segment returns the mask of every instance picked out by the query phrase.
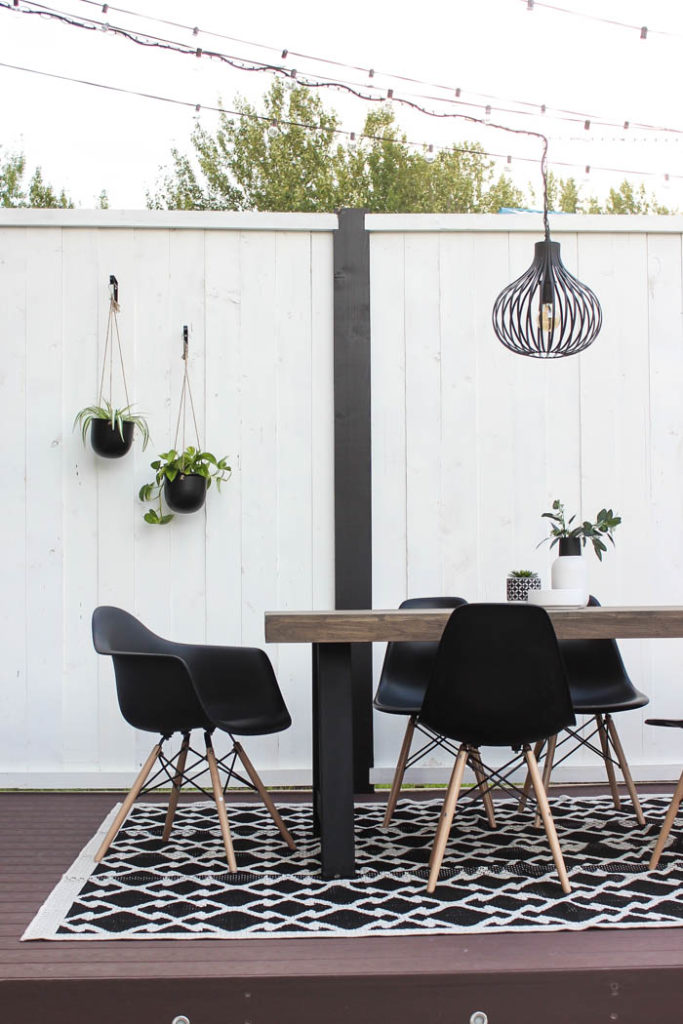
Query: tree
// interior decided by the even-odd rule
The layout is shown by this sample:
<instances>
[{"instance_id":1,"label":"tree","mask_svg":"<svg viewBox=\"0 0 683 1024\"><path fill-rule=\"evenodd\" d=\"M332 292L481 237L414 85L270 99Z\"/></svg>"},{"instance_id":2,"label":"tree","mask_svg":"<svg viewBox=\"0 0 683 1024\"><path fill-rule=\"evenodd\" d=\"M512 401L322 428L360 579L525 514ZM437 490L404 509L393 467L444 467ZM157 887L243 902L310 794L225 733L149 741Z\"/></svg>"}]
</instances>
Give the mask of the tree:
<instances>
[{"instance_id":1,"label":"tree","mask_svg":"<svg viewBox=\"0 0 683 1024\"><path fill-rule=\"evenodd\" d=\"M236 100L238 119L222 112L215 136L198 124L191 136L194 158L173 149L171 165L147 203L150 207L176 209L218 209L331 212L341 206L362 207L374 212L489 212L523 203L523 194L502 176L494 182L493 162L486 159L479 144L466 142L438 153L433 159L429 152L417 152L400 132L389 104L369 111L360 140L341 145L336 114L325 109L319 96L304 87L289 87L276 79L264 99L263 115L244 100Z\"/></svg>"},{"instance_id":2,"label":"tree","mask_svg":"<svg viewBox=\"0 0 683 1024\"><path fill-rule=\"evenodd\" d=\"M23 154L10 153L0 161L0 206L11 207L73 208L74 204L67 196L62 188L58 195L53 187L43 180L41 168L37 167L25 191L23 181L26 169L26 161Z\"/></svg>"},{"instance_id":3,"label":"tree","mask_svg":"<svg viewBox=\"0 0 683 1024\"><path fill-rule=\"evenodd\" d=\"M611 188L605 207L605 213L612 214L670 214L672 211L657 202L656 198L653 194L647 195L643 183L636 189L626 178L617 189Z\"/></svg>"}]
</instances>

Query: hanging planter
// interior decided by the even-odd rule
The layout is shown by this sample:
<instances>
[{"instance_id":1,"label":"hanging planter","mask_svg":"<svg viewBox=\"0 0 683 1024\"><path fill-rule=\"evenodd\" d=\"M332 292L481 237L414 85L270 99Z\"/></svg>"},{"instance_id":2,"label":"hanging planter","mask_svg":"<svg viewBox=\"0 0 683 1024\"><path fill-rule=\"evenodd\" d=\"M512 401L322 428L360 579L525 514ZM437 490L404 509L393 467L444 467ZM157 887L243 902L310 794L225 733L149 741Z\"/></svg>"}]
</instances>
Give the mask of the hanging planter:
<instances>
[{"instance_id":1,"label":"hanging planter","mask_svg":"<svg viewBox=\"0 0 683 1024\"><path fill-rule=\"evenodd\" d=\"M78 412L74 421L74 427L79 426L84 445L89 434L92 449L98 456L109 459L120 458L128 452L132 444L136 426L141 433L144 451L149 441L149 430L145 417L133 413L128 394L118 323L118 283L115 275L110 275L111 293L99 393L97 403L86 407ZM125 394L126 404L118 409L113 404L113 338L116 336L123 390ZM108 378L108 398L104 397L105 382Z\"/></svg>"},{"instance_id":2,"label":"hanging planter","mask_svg":"<svg viewBox=\"0 0 683 1024\"><path fill-rule=\"evenodd\" d=\"M149 508L143 517L150 525L164 525L171 521L176 513L186 514L198 511L204 506L207 491L214 480L219 491L222 483L230 477L231 469L225 457L219 459L212 453L201 449L199 434L191 391L188 370L188 328L184 327L183 359L185 363L174 446L150 464L155 473L154 481L140 487L139 498L142 503L155 502L155 507ZM188 399L197 442L195 446L185 446L186 411ZM164 512L164 503L170 511ZM177 449L180 438L182 447Z\"/></svg>"}]
</instances>

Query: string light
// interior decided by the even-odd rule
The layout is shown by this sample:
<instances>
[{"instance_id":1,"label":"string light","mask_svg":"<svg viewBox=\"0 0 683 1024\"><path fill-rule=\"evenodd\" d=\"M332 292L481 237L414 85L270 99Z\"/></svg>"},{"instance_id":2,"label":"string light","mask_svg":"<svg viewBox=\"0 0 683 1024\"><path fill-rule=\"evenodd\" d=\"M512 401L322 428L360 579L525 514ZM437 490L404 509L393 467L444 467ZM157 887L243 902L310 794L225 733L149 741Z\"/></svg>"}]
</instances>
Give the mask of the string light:
<instances>
[{"instance_id":1,"label":"string light","mask_svg":"<svg viewBox=\"0 0 683 1024\"><path fill-rule=\"evenodd\" d=\"M639 26L600 16L558 6L538 0L521 0L527 4L527 10L532 10L535 6L559 13L573 16L632 31L640 32L640 39L648 39L648 33L652 33L662 37L683 38L681 33L662 30L654 30L644 26Z\"/></svg>"},{"instance_id":2,"label":"string light","mask_svg":"<svg viewBox=\"0 0 683 1024\"><path fill-rule=\"evenodd\" d=\"M510 113L520 116L533 116L538 112L539 104L515 99L506 101L497 96L472 93L470 95L496 102L501 112ZM283 48L280 59L284 60L288 55L297 56L315 62L357 71L364 71L371 78L380 73L373 69L368 70L357 66ZM107 5L108 9L134 17L194 32L199 30L171 20L146 15L128 9ZM395 73L383 72L384 77L444 90L451 98L455 92L455 99L460 99L461 89L452 90L452 87L437 83L429 83L419 79ZM88 27L45 5L33 0L33 7L41 10L24 9L21 13L38 13L42 12L65 21L69 24L82 27ZM585 120L586 114L561 108L549 108L544 104L541 108L543 113L547 112L553 117L559 120ZM274 52L277 48L257 42L245 40L224 34L203 29L205 34ZM126 30L119 28L118 32L128 38L146 45L165 45L169 48L177 48L177 44L155 37L147 37L158 42L145 43ZM681 134L683 130L638 123L637 127L643 130L669 132ZM241 68L247 70L265 70L277 73L289 74L288 70L261 63L259 67ZM619 127L616 123L590 115L592 120L604 127ZM499 105L506 102L511 103L526 109L508 110ZM536 0L536 5L568 13L578 13L540 3ZM93 6L99 6L99 0L80 0L80 2ZM447 97L440 96L434 97L425 97L438 102L449 101ZM484 110L484 103L468 103L467 106ZM346 84L330 81L330 86L344 88ZM308 87L323 87L323 83L308 83ZM226 59L227 55L211 53L210 56ZM0 3L0 7L6 7L8 3ZM179 52L187 52L180 49Z\"/></svg>"},{"instance_id":3,"label":"string light","mask_svg":"<svg viewBox=\"0 0 683 1024\"><path fill-rule=\"evenodd\" d=\"M55 73L4 62L0 62L0 66L8 69L113 92L136 97L195 109L199 105L194 101L188 101ZM220 106L201 104L202 109L208 112L261 121L271 121L266 115L250 114ZM660 172L630 168L604 166L594 166L592 170L613 174L629 174L641 177L658 177ZM320 130L318 126L292 120L280 119L280 126L295 127L312 131ZM541 134L501 125L490 126L516 134L544 139ZM461 117L466 120L481 124L481 120L464 115L431 113L425 109L424 113L438 118L451 117ZM506 154L482 148L477 150L479 155L495 159L504 159ZM553 160L553 167L572 170L584 165L566 161ZM332 134L355 139L355 133L340 129L328 129ZM538 164L537 158L517 154L514 159L521 162ZM466 147L448 146L448 150L455 153L472 153L471 149ZM362 135L372 142L387 142L383 136ZM424 149L426 144L408 140L406 144L417 149ZM683 180L683 174L671 174L670 179Z\"/></svg>"}]
</instances>

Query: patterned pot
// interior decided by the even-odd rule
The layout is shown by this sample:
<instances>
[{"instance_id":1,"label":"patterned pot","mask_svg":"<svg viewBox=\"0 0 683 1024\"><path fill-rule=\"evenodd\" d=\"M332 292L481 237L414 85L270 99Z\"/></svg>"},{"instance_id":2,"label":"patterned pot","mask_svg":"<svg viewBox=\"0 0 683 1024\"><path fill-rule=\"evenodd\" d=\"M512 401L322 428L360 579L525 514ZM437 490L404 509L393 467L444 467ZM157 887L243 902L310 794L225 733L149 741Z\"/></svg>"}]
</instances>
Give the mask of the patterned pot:
<instances>
[{"instance_id":1,"label":"patterned pot","mask_svg":"<svg viewBox=\"0 0 683 1024\"><path fill-rule=\"evenodd\" d=\"M506 582L506 589L507 601L527 601L529 590L541 590L541 582L540 577L536 576L532 577L518 577L508 576Z\"/></svg>"}]
</instances>

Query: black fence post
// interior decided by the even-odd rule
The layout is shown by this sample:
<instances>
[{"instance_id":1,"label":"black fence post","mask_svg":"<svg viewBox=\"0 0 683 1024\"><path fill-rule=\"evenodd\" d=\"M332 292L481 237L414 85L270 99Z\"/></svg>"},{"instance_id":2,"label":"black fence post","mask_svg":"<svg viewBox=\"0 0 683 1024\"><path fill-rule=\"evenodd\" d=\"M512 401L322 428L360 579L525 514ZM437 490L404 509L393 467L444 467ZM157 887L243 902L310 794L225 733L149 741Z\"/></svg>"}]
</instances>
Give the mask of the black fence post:
<instances>
[{"instance_id":1,"label":"black fence post","mask_svg":"<svg viewBox=\"0 0 683 1024\"><path fill-rule=\"evenodd\" d=\"M369 238L364 226L365 210L343 209L338 212L339 226L334 236L334 357L335 491L335 607L339 609L372 608L371 396L370 389L371 372ZM372 694L372 644L353 644L351 650L352 665L354 748L354 792L370 792L369 771L373 764Z\"/></svg>"}]
</instances>

